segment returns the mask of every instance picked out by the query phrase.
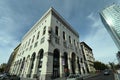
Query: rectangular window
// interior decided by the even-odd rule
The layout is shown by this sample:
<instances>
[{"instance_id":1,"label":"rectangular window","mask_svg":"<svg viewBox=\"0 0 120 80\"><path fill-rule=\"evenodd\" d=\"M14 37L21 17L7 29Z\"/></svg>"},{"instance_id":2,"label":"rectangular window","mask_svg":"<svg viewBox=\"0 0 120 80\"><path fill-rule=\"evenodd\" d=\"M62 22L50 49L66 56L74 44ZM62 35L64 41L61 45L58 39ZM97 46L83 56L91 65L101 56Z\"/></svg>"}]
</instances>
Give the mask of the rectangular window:
<instances>
[{"instance_id":1,"label":"rectangular window","mask_svg":"<svg viewBox=\"0 0 120 80\"><path fill-rule=\"evenodd\" d=\"M37 39L39 39L40 30L37 35Z\"/></svg>"},{"instance_id":2,"label":"rectangular window","mask_svg":"<svg viewBox=\"0 0 120 80\"><path fill-rule=\"evenodd\" d=\"M71 37L69 35L69 42L71 45Z\"/></svg>"},{"instance_id":3,"label":"rectangular window","mask_svg":"<svg viewBox=\"0 0 120 80\"><path fill-rule=\"evenodd\" d=\"M38 42L36 42L34 46L35 47L37 47Z\"/></svg>"},{"instance_id":4,"label":"rectangular window","mask_svg":"<svg viewBox=\"0 0 120 80\"><path fill-rule=\"evenodd\" d=\"M43 30L43 35L45 35L46 29L46 25Z\"/></svg>"},{"instance_id":5,"label":"rectangular window","mask_svg":"<svg viewBox=\"0 0 120 80\"><path fill-rule=\"evenodd\" d=\"M45 38L44 36L41 40L40 44L41 42L41 44L44 43Z\"/></svg>"},{"instance_id":6,"label":"rectangular window","mask_svg":"<svg viewBox=\"0 0 120 80\"><path fill-rule=\"evenodd\" d=\"M74 46L75 44L75 39L74 41Z\"/></svg>"},{"instance_id":7,"label":"rectangular window","mask_svg":"<svg viewBox=\"0 0 120 80\"><path fill-rule=\"evenodd\" d=\"M56 25L55 29L55 33L58 37L58 27Z\"/></svg>"},{"instance_id":8,"label":"rectangular window","mask_svg":"<svg viewBox=\"0 0 120 80\"><path fill-rule=\"evenodd\" d=\"M29 38L28 47L30 44L31 38L30 40Z\"/></svg>"},{"instance_id":9,"label":"rectangular window","mask_svg":"<svg viewBox=\"0 0 120 80\"><path fill-rule=\"evenodd\" d=\"M32 44L34 41L35 35L34 35L32 40Z\"/></svg>"},{"instance_id":10,"label":"rectangular window","mask_svg":"<svg viewBox=\"0 0 120 80\"><path fill-rule=\"evenodd\" d=\"M63 30L63 40L65 40L65 32Z\"/></svg>"},{"instance_id":11,"label":"rectangular window","mask_svg":"<svg viewBox=\"0 0 120 80\"><path fill-rule=\"evenodd\" d=\"M32 49L32 45L31 45L29 50L31 50Z\"/></svg>"}]
</instances>

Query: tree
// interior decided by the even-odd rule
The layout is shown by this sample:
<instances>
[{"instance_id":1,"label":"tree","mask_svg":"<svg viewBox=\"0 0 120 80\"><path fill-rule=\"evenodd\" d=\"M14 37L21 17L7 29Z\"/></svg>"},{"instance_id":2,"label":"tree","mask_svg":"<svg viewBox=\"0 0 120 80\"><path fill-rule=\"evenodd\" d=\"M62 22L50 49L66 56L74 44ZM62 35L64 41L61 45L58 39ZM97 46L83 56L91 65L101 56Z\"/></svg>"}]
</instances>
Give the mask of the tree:
<instances>
[{"instance_id":1,"label":"tree","mask_svg":"<svg viewBox=\"0 0 120 80\"><path fill-rule=\"evenodd\" d=\"M6 63L2 63L0 66L0 73L1 73L5 72L7 64Z\"/></svg>"},{"instance_id":2,"label":"tree","mask_svg":"<svg viewBox=\"0 0 120 80\"><path fill-rule=\"evenodd\" d=\"M99 61L95 61L94 64L94 68L97 70L103 70L108 69L108 66L105 64Z\"/></svg>"}]
</instances>

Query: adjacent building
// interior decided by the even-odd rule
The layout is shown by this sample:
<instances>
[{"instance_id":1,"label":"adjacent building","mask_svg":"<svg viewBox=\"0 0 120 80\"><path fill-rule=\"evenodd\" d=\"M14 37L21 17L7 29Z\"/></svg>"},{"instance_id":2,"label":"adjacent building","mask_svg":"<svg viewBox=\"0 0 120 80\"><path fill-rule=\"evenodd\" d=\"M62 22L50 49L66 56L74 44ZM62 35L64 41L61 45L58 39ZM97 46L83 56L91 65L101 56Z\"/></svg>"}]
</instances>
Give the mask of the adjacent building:
<instances>
[{"instance_id":1,"label":"adjacent building","mask_svg":"<svg viewBox=\"0 0 120 80\"><path fill-rule=\"evenodd\" d=\"M51 80L51 77L57 78L61 77L68 76L68 73L74 73L72 74L78 73L83 74L86 70L85 66L83 64L83 58L80 44L79 43L79 34L72 28L70 24L65 21L65 20L55 9L51 8L50 8L34 26L26 33L22 39L21 44L18 51L14 61L10 69L10 73L13 74L15 74L25 78L34 78L38 77L41 80Z\"/></svg>"},{"instance_id":2,"label":"adjacent building","mask_svg":"<svg viewBox=\"0 0 120 80\"><path fill-rule=\"evenodd\" d=\"M91 48L84 42L82 42L80 43L83 55L84 60L84 64L87 71L87 73L91 73L95 72L94 63L95 59Z\"/></svg>"},{"instance_id":3,"label":"adjacent building","mask_svg":"<svg viewBox=\"0 0 120 80\"><path fill-rule=\"evenodd\" d=\"M14 50L11 54L7 64L6 71L7 72L8 72L13 69L11 65L12 65L15 59L18 52L19 48L21 44L19 44ZM10 68L11 68L11 69L10 70ZM13 70L13 72L14 72L14 71Z\"/></svg>"},{"instance_id":4,"label":"adjacent building","mask_svg":"<svg viewBox=\"0 0 120 80\"><path fill-rule=\"evenodd\" d=\"M107 7L100 12L100 16L103 23L105 27L111 36L113 40L120 51L120 5L114 4L112 5Z\"/></svg>"}]
</instances>

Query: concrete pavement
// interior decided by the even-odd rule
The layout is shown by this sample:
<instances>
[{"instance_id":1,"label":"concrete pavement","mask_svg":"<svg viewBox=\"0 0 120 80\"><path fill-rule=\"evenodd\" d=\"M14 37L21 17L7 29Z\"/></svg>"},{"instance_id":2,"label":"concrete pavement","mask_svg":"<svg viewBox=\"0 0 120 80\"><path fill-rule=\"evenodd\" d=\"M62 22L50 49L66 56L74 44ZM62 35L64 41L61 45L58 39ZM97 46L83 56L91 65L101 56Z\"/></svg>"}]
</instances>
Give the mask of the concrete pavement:
<instances>
[{"instance_id":1,"label":"concrete pavement","mask_svg":"<svg viewBox=\"0 0 120 80\"><path fill-rule=\"evenodd\" d=\"M84 74L86 75L82 75L84 79L91 77L93 77L99 74ZM66 78L64 77L60 78L52 79L54 80L66 80ZM22 80L36 80L36 79L24 78L19 79Z\"/></svg>"}]
</instances>

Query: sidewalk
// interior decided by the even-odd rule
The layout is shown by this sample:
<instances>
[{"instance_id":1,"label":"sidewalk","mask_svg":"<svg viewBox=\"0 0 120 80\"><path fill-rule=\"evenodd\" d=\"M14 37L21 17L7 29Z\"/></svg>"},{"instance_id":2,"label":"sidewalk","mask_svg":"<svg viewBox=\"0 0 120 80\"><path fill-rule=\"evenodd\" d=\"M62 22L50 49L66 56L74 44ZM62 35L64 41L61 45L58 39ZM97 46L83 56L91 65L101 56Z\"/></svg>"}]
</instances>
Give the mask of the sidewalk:
<instances>
[{"instance_id":1,"label":"sidewalk","mask_svg":"<svg viewBox=\"0 0 120 80\"><path fill-rule=\"evenodd\" d=\"M86 75L82 75L83 79L85 79L91 77L97 76L99 74L84 74ZM64 77L62 78L52 79L55 80L66 80L66 78Z\"/></svg>"},{"instance_id":2,"label":"sidewalk","mask_svg":"<svg viewBox=\"0 0 120 80\"><path fill-rule=\"evenodd\" d=\"M114 73L115 80L120 80L120 74L116 73Z\"/></svg>"},{"instance_id":3,"label":"sidewalk","mask_svg":"<svg viewBox=\"0 0 120 80\"><path fill-rule=\"evenodd\" d=\"M93 74L88 74L83 76L84 79L97 76L99 74L97 73Z\"/></svg>"},{"instance_id":4,"label":"sidewalk","mask_svg":"<svg viewBox=\"0 0 120 80\"><path fill-rule=\"evenodd\" d=\"M97 76L99 74L84 74L86 75L82 75L83 79L85 79L91 77ZM54 80L66 80L66 78L64 77L60 78L52 79ZM36 79L24 78L19 79L22 80L36 80Z\"/></svg>"}]
</instances>

